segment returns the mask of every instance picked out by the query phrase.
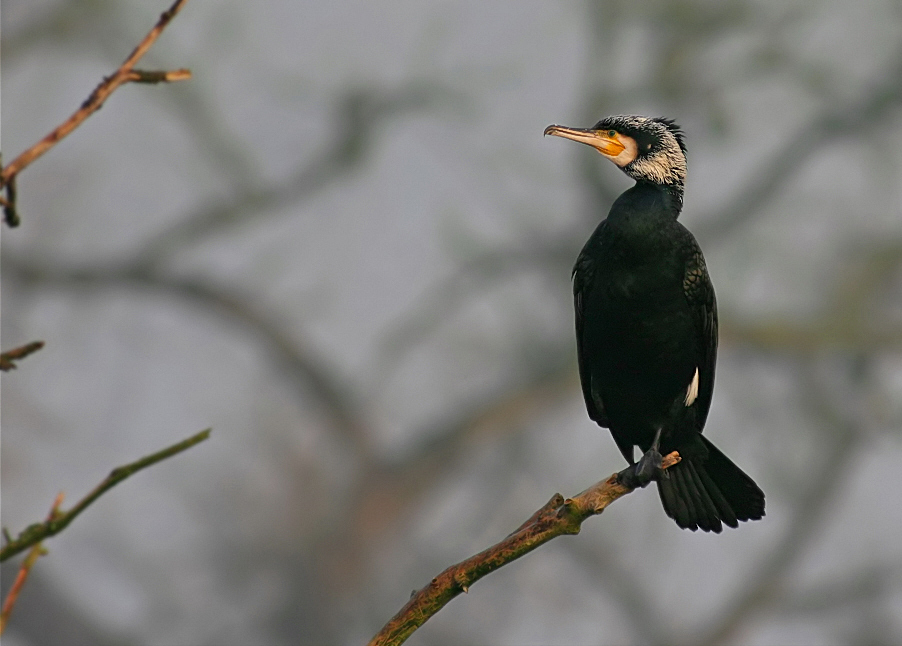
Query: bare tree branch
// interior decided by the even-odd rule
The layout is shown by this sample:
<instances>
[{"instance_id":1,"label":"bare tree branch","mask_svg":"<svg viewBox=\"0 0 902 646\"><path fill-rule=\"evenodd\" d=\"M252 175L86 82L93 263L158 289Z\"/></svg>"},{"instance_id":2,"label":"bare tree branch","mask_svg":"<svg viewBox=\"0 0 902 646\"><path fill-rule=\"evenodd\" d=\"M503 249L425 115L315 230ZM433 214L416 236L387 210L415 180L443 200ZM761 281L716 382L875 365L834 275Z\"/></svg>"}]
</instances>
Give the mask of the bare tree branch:
<instances>
[{"instance_id":1,"label":"bare tree branch","mask_svg":"<svg viewBox=\"0 0 902 646\"><path fill-rule=\"evenodd\" d=\"M466 593L475 582L499 568L528 553L554 538L567 534L579 534L582 523L590 517L602 513L613 501L633 491L619 483L617 473L594 485L577 496L565 500L560 494L556 494L513 533L499 543L476 555L443 571L426 586L414 594L409 601L383 628L370 642L368 646L396 646L402 643L418 628L461 592ZM679 455L674 452L664 458L663 468L668 468L680 461Z\"/></svg>"},{"instance_id":2,"label":"bare tree branch","mask_svg":"<svg viewBox=\"0 0 902 646\"><path fill-rule=\"evenodd\" d=\"M25 168L53 147L101 107L110 95L120 86L129 82L149 82L154 83L185 80L191 77L190 71L182 69L171 72L143 72L133 70L134 65L144 56L167 26L188 0L177 0L160 17L156 24L114 73L102 81L76 111L64 122L58 126L41 140L26 150L0 171L0 188L6 188L5 220L9 226L17 226L19 221L16 211L16 198L13 180Z\"/></svg>"},{"instance_id":3,"label":"bare tree branch","mask_svg":"<svg viewBox=\"0 0 902 646\"><path fill-rule=\"evenodd\" d=\"M41 542L41 541L62 531L82 512L98 498L112 488L135 473L184 451L209 438L211 429L207 429L195 435L155 453L151 454L131 463L113 469L110 474L70 510L53 514L45 522L32 524L22 531L16 539L10 541L0 549L0 562L4 561L18 553Z\"/></svg>"}]
</instances>

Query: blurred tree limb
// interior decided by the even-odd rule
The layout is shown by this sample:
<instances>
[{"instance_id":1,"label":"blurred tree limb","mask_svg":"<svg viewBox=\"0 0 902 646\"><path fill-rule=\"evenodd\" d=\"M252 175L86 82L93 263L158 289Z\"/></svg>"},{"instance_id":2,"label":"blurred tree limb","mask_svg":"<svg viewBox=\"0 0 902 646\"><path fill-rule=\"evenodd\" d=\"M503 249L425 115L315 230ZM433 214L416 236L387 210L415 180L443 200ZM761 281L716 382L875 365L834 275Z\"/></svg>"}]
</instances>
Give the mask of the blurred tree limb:
<instances>
[{"instance_id":1,"label":"blurred tree limb","mask_svg":"<svg viewBox=\"0 0 902 646\"><path fill-rule=\"evenodd\" d=\"M200 207L148 241L135 257L135 265L145 267L154 264L175 250L201 241L237 223L245 224L275 210L312 197L315 193L339 180L348 173L361 167L373 150L373 140L377 132L389 119L425 109L453 106L462 102L461 95L431 80L414 80L392 90L352 87L333 99L330 111L335 120L328 143L282 180L262 187L245 187L237 194L214 200Z\"/></svg>"},{"instance_id":2,"label":"blurred tree limb","mask_svg":"<svg viewBox=\"0 0 902 646\"><path fill-rule=\"evenodd\" d=\"M5 222L11 227L18 226L20 220L17 212L16 201L15 178L21 171L53 147L101 107L110 95L120 86L129 82L152 83L180 81L190 79L192 73L185 69L170 71L142 71L134 69L135 64L146 54L166 27L188 0L176 0L169 9L162 13L158 21L115 72L102 81L76 111L65 121L38 142L23 152L0 171L0 188L6 188L6 194L3 206Z\"/></svg>"},{"instance_id":3,"label":"blurred tree limb","mask_svg":"<svg viewBox=\"0 0 902 646\"><path fill-rule=\"evenodd\" d=\"M22 359L44 347L44 341L34 341L22 346L0 353L0 371L9 371L16 368L15 362Z\"/></svg>"},{"instance_id":4,"label":"blurred tree limb","mask_svg":"<svg viewBox=\"0 0 902 646\"><path fill-rule=\"evenodd\" d=\"M107 0L80 0L77 4L64 0L56 0L49 8L34 15L28 20L24 21L6 18L3 37L3 65L10 69L17 64L18 60L49 44L58 47L64 44L76 43L80 46L85 43L84 34L97 31L99 20L107 21L124 7L123 3Z\"/></svg>"},{"instance_id":5,"label":"blurred tree limb","mask_svg":"<svg viewBox=\"0 0 902 646\"><path fill-rule=\"evenodd\" d=\"M319 403L327 413L333 430L362 457L370 455L369 438L366 427L354 404L357 399L346 382L338 376L328 361L316 355L310 343L304 342L297 325L289 332L270 315L253 306L250 297L199 278L174 277L157 270L131 266L92 269L58 268L22 259L7 251L3 259L6 273L23 281L63 288L97 290L127 288L151 290L175 297L244 327L272 349L272 353L291 375L307 384Z\"/></svg>"},{"instance_id":6,"label":"blurred tree limb","mask_svg":"<svg viewBox=\"0 0 902 646\"><path fill-rule=\"evenodd\" d=\"M603 535L598 535L592 543L585 541L572 541L567 544L567 551L575 561L580 573L586 577L593 587L603 588L611 602L616 605L618 617L629 622L637 637L636 642L649 646L666 646L675 643L674 635L661 620L663 614L653 598L653 586L642 586L645 577L635 577L635 571L620 559L616 548L611 541L607 541Z\"/></svg>"},{"instance_id":7,"label":"blurred tree limb","mask_svg":"<svg viewBox=\"0 0 902 646\"><path fill-rule=\"evenodd\" d=\"M617 473L572 498L564 499L560 494L556 494L515 531L502 541L482 552L443 571L426 586L413 594L410 600L383 628L370 642L370 646L396 646L402 643L418 628L461 592L467 593L471 585L488 574L537 548L552 539L562 535L579 533L582 523L590 517L602 513L613 501L633 491L619 483ZM668 468L679 462L679 455L674 452L664 458L663 467Z\"/></svg>"},{"instance_id":8,"label":"blurred tree limb","mask_svg":"<svg viewBox=\"0 0 902 646\"><path fill-rule=\"evenodd\" d=\"M73 520L99 497L124 480L141 470L178 454L209 438L211 429L207 429L180 442L128 464L113 469L109 475L71 509L64 512L57 510L44 522L32 524L22 531L17 538L11 540L4 529L7 542L0 551L0 563L17 554L64 530Z\"/></svg>"},{"instance_id":9,"label":"blurred tree limb","mask_svg":"<svg viewBox=\"0 0 902 646\"><path fill-rule=\"evenodd\" d=\"M850 466L858 456L864 442L860 421L846 410L840 410L814 378L814 363L808 360L801 368L800 375L804 403L822 431L820 435L818 467L813 469L792 506L791 521L780 538L757 563L746 584L715 616L710 625L693 636L692 642L701 646L713 646L734 641L740 629L765 607L777 607L787 596L792 569L802 558L813 542L820 538L825 516L846 484L851 472ZM843 405L848 407L850 401L843 401Z\"/></svg>"},{"instance_id":10,"label":"blurred tree limb","mask_svg":"<svg viewBox=\"0 0 902 646\"><path fill-rule=\"evenodd\" d=\"M843 138L860 135L863 130L875 127L902 106L902 50L900 50L879 77L880 81L862 87L853 100L841 105L830 104L793 134L785 137L776 152L761 163L755 171L748 173L748 182L726 201L726 206L715 209L713 213L699 216L700 224L693 229L700 240L725 238L750 219L772 200L803 165L825 147Z\"/></svg>"}]
</instances>

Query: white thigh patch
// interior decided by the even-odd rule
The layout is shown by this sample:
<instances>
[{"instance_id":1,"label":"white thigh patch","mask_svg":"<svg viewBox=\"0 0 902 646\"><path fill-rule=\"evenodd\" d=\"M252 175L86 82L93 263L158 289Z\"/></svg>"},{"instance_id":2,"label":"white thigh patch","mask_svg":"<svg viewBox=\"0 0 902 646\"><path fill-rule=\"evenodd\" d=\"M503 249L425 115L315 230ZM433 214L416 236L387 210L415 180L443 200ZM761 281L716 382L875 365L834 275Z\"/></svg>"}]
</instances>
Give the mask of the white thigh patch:
<instances>
[{"instance_id":1,"label":"white thigh patch","mask_svg":"<svg viewBox=\"0 0 902 646\"><path fill-rule=\"evenodd\" d=\"M697 367L693 378L687 389L687 392L684 401L687 407L693 404L698 395L699 381L699 372Z\"/></svg>"}]
</instances>

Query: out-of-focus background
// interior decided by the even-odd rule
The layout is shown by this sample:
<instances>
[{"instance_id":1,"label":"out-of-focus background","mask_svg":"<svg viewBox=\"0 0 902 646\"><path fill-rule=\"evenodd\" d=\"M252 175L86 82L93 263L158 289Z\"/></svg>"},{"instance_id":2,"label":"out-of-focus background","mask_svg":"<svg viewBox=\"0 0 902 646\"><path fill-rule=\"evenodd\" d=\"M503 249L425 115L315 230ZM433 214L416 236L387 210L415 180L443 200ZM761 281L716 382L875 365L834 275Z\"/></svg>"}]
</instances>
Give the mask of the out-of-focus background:
<instances>
[{"instance_id":1,"label":"out-of-focus background","mask_svg":"<svg viewBox=\"0 0 902 646\"><path fill-rule=\"evenodd\" d=\"M674 117L686 129L690 166L683 221L704 247L721 309L721 347L715 398L706 431L767 493L767 518L715 536L682 531L664 515L653 488L636 493L585 524L581 535L559 539L475 585L414 635L410 643L557 644L899 644L902 640L902 6L898 1L615 0L604 2L193 2L178 16L139 67L193 70L190 83L121 87L101 111L18 178L22 227L2 232L3 349L42 338L48 345L3 378L2 523L14 533L43 518L59 489L76 501L112 469L212 425L213 439L122 483L51 541L22 594L5 638L10 646L65 644L351 644L364 642L437 572L503 538L557 491L570 496L625 466L608 432L588 421L577 383L569 278L572 260L628 179L591 149L541 135L551 122L584 127L615 112ZM2 9L3 154L7 162L68 116L146 33L168 1L9 0ZM4 590L19 564L2 567Z\"/></svg>"}]
</instances>

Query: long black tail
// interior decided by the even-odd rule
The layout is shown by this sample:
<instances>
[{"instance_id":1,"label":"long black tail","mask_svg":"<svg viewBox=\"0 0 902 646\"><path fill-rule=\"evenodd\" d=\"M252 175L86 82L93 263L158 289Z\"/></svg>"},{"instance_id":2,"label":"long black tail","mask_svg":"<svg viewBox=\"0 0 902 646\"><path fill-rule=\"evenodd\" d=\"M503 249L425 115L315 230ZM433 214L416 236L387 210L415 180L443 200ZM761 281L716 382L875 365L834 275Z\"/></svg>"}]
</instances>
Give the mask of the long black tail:
<instances>
[{"instance_id":1,"label":"long black tail","mask_svg":"<svg viewBox=\"0 0 902 646\"><path fill-rule=\"evenodd\" d=\"M703 436L698 436L702 444L680 452L682 461L666 470L667 477L658 480L658 490L665 511L682 529L722 532L722 523L734 528L738 526L738 521L758 520L765 515L765 495L753 480Z\"/></svg>"}]
</instances>

